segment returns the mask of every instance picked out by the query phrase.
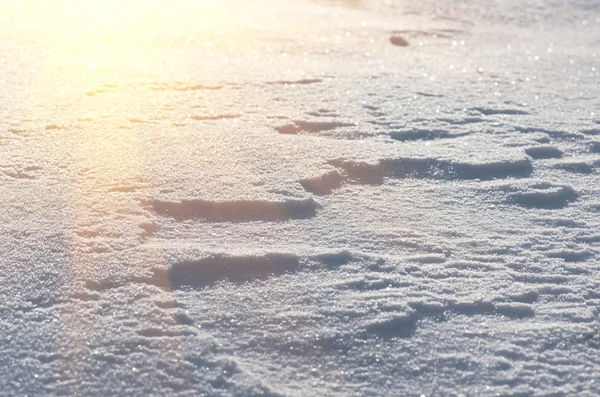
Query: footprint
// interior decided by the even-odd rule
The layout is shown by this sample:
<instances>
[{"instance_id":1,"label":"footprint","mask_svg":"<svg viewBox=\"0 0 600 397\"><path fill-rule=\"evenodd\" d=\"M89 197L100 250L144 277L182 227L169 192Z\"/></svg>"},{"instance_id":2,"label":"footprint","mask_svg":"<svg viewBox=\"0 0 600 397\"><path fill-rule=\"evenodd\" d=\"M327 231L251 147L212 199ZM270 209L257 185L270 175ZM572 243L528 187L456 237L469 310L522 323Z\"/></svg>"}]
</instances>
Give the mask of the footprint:
<instances>
[{"instance_id":1,"label":"footprint","mask_svg":"<svg viewBox=\"0 0 600 397\"><path fill-rule=\"evenodd\" d=\"M171 217L177 220L194 219L203 219L210 222L240 222L263 221L286 221L292 219L301 219L315 217L319 205L311 198L303 200L297 200L291 199L283 201L251 200L218 201L196 200L166 201L156 199L153 203L154 210L160 215Z\"/></svg>"},{"instance_id":2,"label":"footprint","mask_svg":"<svg viewBox=\"0 0 600 397\"><path fill-rule=\"evenodd\" d=\"M486 116L493 115L529 115L530 113L522 110L516 109L499 109L480 107L475 107L468 110L474 111Z\"/></svg>"},{"instance_id":3,"label":"footprint","mask_svg":"<svg viewBox=\"0 0 600 397\"><path fill-rule=\"evenodd\" d=\"M535 159L541 159L560 158L563 156L563 152L555 146L536 146L525 149L525 152L531 157Z\"/></svg>"},{"instance_id":4,"label":"footprint","mask_svg":"<svg viewBox=\"0 0 600 397\"><path fill-rule=\"evenodd\" d=\"M295 120L292 124L288 124L277 127L275 127L276 131L282 134L298 134L303 133L316 134L327 131L333 130L338 128L347 127L353 127L357 125L350 123L339 122L329 121L315 121Z\"/></svg>"},{"instance_id":5,"label":"footprint","mask_svg":"<svg viewBox=\"0 0 600 397\"><path fill-rule=\"evenodd\" d=\"M297 272L300 263L299 258L296 254L269 253L261 256L238 256L216 255L197 260L177 262L169 270L161 269L154 270L152 277L144 281L148 284L157 285L166 288L179 289L185 286L196 288L201 288L223 280L240 283L256 279L264 279L276 275Z\"/></svg>"},{"instance_id":6,"label":"footprint","mask_svg":"<svg viewBox=\"0 0 600 397\"><path fill-rule=\"evenodd\" d=\"M464 136L468 135L470 133L451 133L450 131L442 129L410 129L412 130L399 131L395 131L390 133L390 137L395 140L404 142L407 141L428 140L432 140L446 138L452 138Z\"/></svg>"},{"instance_id":7,"label":"footprint","mask_svg":"<svg viewBox=\"0 0 600 397\"><path fill-rule=\"evenodd\" d=\"M557 209L566 207L572 202L577 200L579 196L575 190L571 186L565 185L556 185L545 182L539 182L539 183L519 185L505 186L504 190L510 192L507 202L527 208L552 209Z\"/></svg>"}]
</instances>

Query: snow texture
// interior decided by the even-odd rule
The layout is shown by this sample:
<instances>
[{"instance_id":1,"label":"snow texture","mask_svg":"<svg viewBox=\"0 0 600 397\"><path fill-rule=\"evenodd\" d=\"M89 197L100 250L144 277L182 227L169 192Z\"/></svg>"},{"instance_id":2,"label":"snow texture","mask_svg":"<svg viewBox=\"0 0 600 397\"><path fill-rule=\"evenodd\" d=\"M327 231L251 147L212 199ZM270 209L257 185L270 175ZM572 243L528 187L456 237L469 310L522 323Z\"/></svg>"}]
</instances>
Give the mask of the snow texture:
<instances>
[{"instance_id":1,"label":"snow texture","mask_svg":"<svg viewBox=\"0 0 600 397\"><path fill-rule=\"evenodd\" d=\"M459 1L345 0L101 1L0 1L0 389L0 396L595 396L600 395L600 7L596 0Z\"/></svg>"}]
</instances>

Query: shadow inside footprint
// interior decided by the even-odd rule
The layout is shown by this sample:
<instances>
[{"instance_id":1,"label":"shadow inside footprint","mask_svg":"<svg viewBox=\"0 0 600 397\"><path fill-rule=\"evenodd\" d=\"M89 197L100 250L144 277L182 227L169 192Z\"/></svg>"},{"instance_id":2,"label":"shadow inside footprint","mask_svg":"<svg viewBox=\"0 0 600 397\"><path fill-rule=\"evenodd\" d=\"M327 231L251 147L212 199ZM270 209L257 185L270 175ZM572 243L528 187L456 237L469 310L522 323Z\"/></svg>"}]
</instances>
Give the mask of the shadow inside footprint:
<instances>
[{"instance_id":1,"label":"shadow inside footprint","mask_svg":"<svg viewBox=\"0 0 600 397\"><path fill-rule=\"evenodd\" d=\"M201 288L223 280L240 283L258 279L265 279L272 276L282 275L288 273L293 273L297 271L300 263L298 256L292 254L271 253L261 256L238 256L216 255L201 259L178 262L169 269L156 269L150 279L143 280L148 284L156 285L166 289L180 289L186 286L194 288Z\"/></svg>"}]
</instances>

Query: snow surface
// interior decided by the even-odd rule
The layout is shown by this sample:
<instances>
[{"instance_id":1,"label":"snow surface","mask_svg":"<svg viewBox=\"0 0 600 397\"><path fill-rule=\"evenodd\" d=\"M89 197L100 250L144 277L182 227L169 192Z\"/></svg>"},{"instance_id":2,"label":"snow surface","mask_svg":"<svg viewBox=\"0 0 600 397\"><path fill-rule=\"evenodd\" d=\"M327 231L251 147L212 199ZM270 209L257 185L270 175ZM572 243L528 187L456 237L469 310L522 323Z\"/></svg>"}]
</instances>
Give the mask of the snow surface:
<instances>
[{"instance_id":1,"label":"snow surface","mask_svg":"<svg viewBox=\"0 0 600 397\"><path fill-rule=\"evenodd\" d=\"M0 377L0 395L314 396L598 396L600 389L600 4L594 0L461 1L355 0L91 1L1 1L0 6Z\"/></svg>"}]
</instances>

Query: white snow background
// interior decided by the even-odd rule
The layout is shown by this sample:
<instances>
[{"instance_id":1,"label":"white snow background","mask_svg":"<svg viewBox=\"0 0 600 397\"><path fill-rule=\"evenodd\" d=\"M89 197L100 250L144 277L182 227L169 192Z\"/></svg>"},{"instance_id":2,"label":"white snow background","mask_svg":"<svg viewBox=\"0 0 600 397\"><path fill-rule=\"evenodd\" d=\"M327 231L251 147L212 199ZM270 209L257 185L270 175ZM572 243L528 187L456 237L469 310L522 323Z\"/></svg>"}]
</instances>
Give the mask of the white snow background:
<instances>
[{"instance_id":1,"label":"white snow background","mask_svg":"<svg viewBox=\"0 0 600 397\"><path fill-rule=\"evenodd\" d=\"M0 396L600 396L600 2L590 0L417 0L224 0L220 1L0 0Z\"/></svg>"}]
</instances>

